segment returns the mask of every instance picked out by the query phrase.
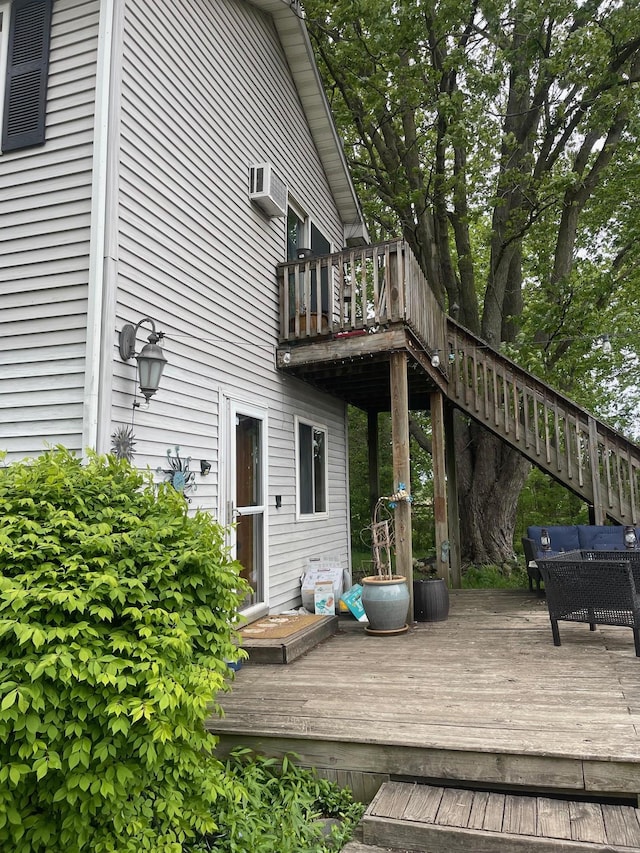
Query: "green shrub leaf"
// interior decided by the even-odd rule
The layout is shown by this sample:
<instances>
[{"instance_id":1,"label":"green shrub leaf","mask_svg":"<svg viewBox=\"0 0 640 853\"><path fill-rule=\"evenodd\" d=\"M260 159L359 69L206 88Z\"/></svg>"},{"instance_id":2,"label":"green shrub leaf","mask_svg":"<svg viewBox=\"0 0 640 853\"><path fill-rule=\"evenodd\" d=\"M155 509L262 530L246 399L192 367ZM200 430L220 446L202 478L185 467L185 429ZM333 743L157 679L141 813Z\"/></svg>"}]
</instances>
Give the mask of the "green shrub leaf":
<instances>
[{"instance_id":1,"label":"green shrub leaf","mask_svg":"<svg viewBox=\"0 0 640 853\"><path fill-rule=\"evenodd\" d=\"M124 461L90 454L86 465L63 448L56 448L33 460L0 467L0 672L0 849L26 853L63 849L67 853L182 853L183 843L216 828L211 811L221 791L236 791L223 766L212 757L214 742L202 725L228 672L225 661L239 658L234 618L248 590L225 547L225 533L206 512L187 513L183 496L167 485L156 486Z\"/></svg>"}]
</instances>

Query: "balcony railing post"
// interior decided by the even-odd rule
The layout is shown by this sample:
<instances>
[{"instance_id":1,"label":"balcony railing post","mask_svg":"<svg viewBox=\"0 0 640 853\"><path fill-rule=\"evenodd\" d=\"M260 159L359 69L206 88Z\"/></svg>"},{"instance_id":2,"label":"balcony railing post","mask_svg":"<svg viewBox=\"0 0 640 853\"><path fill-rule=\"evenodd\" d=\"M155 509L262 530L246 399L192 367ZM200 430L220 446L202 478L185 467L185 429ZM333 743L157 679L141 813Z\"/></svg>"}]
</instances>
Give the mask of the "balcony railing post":
<instances>
[{"instance_id":1,"label":"balcony railing post","mask_svg":"<svg viewBox=\"0 0 640 853\"><path fill-rule=\"evenodd\" d=\"M402 255L398 248L398 244L392 248L387 247L387 255L386 264L389 274L389 318L393 322L397 322L404 318L403 290L401 278L403 269L402 260Z\"/></svg>"}]
</instances>

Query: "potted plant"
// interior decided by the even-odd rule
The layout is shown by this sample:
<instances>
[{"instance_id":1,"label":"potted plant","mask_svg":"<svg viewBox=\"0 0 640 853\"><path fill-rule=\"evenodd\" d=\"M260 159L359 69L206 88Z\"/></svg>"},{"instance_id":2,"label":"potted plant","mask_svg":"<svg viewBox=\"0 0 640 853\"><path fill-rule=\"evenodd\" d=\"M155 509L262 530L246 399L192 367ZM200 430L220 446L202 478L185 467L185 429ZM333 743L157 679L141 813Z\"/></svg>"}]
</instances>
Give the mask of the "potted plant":
<instances>
[{"instance_id":1,"label":"potted plant","mask_svg":"<svg viewBox=\"0 0 640 853\"><path fill-rule=\"evenodd\" d=\"M435 561L428 558L415 560L413 565L414 571L413 587L414 601L414 616L417 621L434 622L447 620L449 612L449 596L448 589L445 579L438 576Z\"/></svg>"},{"instance_id":2,"label":"potted plant","mask_svg":"<svg viewBox=\"0 0 640 853\"><path fill-rule=\"evenodd\" d=\"M411 500L403 484L399 484L398 490L392 497L381 497L376 504L371 528L373 549L373 561L377 573L362 578L362 603L369 625L365 630L371 634L384 636L402 633L408 629L407 619L410 597L406 577L393 573L391 554L393 536L390 518L383 519L379 516L386 501L393 510L399 500Z\"/></svg>"}]
</instances>

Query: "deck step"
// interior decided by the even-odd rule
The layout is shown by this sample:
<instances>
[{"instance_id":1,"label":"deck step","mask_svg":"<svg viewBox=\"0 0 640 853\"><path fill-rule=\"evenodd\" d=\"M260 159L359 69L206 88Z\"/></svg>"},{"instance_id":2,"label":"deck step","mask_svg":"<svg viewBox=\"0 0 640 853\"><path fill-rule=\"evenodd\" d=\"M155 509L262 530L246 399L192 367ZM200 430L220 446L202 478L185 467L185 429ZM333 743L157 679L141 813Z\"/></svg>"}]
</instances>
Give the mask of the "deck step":
<instances>
[{"instance_id":1,"label":"deck step","mask_svg":"<svg viewBox=\"0 0 640 853\"><path fill-rule=\"evenodd\" d=\"M366 844L437 853L503 853L506 849L511 853L543 853L640 853L640 809L628 806L449 788L413 783L388 782L383 785L365 813L362 823L362 840Z\"/></svg>"},{"instance_id":2,"label":"deck step","mask_svg":"<svg viewBox=\"0 0 640 853\"><path fill-rule=\"evenodd\" d=\"M259 635L252 636L249 632L262 623L279 617L268 617L240 631L242 646L248 654L248 664L289 664L337 632L339 621L338 616L324 616L290 617L292 623L284 629L281 636L263 638ZM296 627L296 618L309 620L299 628Z\"/></svg>"},{"instance_id":3,"label":"deck step","mask_svg":"<svg viewBox=\"0 0 640 853\"><path fill-rule=\"evenodd\" d=\"M374 846L355 841L352 841L342 848L342 853L421 853L421 851L410 851L403 849Z\"/></svg>"}]
</instances>

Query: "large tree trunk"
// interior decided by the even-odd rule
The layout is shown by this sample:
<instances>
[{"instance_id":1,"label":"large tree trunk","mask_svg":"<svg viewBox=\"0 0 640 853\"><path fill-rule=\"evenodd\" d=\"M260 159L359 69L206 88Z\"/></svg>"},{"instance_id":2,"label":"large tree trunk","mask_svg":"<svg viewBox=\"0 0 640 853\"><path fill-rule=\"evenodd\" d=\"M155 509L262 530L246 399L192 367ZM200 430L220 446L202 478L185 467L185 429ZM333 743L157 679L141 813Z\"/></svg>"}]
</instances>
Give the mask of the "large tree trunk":
<instances>
[{"instance_id":1,"label":"large tree trunk","mask_svg":"<svg viewBox=\"0 0 640 853\"><path fill-rule=\"evenodd\" d=\"M531 467L529 462L517 451L511 448L494 435L473 422L469 423L459 414L455 419L455 440L460 512L461 560L478 564L500 564L514 557L513 542L518 497Z\"/></svg>"},{"instance_id":2,"label":"large tree trunk","mask_svg":"<svg viewBox=\"0 0 640 853\"><path fill-rule=\"evenodd\" d=\"M462 561L476 564L501 564L514 558L513 539L516 520L517 500L531 467L527 460L497 437L474 422L469 422L461 413L456 413L454 420L454 439L458 485L459 511ZM432 452L431 438L424 430L417 419L410 416L409 425L411 436L428 453Z\"/></svg>"}]
</instances>

